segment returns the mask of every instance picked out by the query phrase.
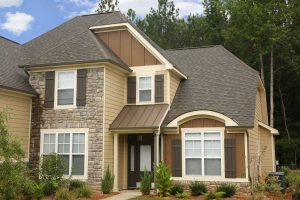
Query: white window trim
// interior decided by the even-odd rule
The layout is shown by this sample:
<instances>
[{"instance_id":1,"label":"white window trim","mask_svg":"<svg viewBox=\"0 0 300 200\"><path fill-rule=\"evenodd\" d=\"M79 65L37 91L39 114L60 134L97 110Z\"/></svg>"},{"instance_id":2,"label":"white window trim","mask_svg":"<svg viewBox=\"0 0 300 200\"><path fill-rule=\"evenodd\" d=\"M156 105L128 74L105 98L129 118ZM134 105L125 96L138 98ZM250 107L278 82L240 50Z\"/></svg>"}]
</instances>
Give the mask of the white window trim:
<instances>
[{"instance_id":1,"label":"white window trim","mask_svg":"<svg viewBox=\"0 0 300 200\"><path fill-rule=\"evenodd\" d=\"M84 156L85 154L84 167L84 175L72 175L72 179L87 180L88 176L88 137L89 129L87 128L79 128L75 129L41 129L40 142L40 159L42 159L43 152L43 148L44 134L55 134L56 136L55 146L55 150L57 150L58 142L58 134L61 133L84 133L85 135L85 151ZM68 175L64 175L64 178L69 178L69 176ZM73 138L70 138L70 142L72 139ZM70 168L72 167L70 164ZM72 146L71 143L70 146ZM71 152L70 153L71 155Z\"/></svg>"},{"instance_id":2,"label":"white window trim","mask_svg":"<svg viewBox=\"0 0 300 200\"><path fill-rule=\"evenodd\" d=\"M155 86L154 79L154 75L149 75L145 76L136 76L136 96L137 100L136 98L137 105L154 104L155 93L154 88L155 90L154 84ZM143 102L140 101L140 95L139 82L140 78L144 78L147 77L151 77L151 101Z\"/></svg>"},{"instance_id":3,"label":"white window trim","mask_svg":"<svg viewBox=\"0 0 300 200\"><path fill-rule=\"evenodd\" d=\"M55 72L55 83L54 100L54 109L65 109L76 108L77 90L77 70L58 70L56 71ZM58 99L57 101L58 93L58 73L60 73L61 72L74 72L74 90L73 105L58 105Z\"/></svg>"},{"instance_id":4,"label":"white window trim","mask_svg":"<svg viewBox=\"0 0 300 200\"><path fill-rule=\"evenodd\" d=\"M181 129L182 135L181 137L182 141L182 179L186 180L193 179L197 178L197 180L202 181L219 181L225 179L225 168L224 149L224 133L225 129L223 128L183 128ZM185 134L188 133L198 133L200 132L202 133L201 137L204 138L203 133L203 132L207 133L208 132L220 132L221 134L221 139L220 137L221 143L221 176L205 176L203 166L202 169L202 174L204 175L188 175L186 174L185 159ZM202 162L202 165L204 165L204 162ZM204 145L203 141L201 144ZM202 158L204 156L203 154ZM204 153L203 151L202 154Z\"/></svg>"}]
</instances>

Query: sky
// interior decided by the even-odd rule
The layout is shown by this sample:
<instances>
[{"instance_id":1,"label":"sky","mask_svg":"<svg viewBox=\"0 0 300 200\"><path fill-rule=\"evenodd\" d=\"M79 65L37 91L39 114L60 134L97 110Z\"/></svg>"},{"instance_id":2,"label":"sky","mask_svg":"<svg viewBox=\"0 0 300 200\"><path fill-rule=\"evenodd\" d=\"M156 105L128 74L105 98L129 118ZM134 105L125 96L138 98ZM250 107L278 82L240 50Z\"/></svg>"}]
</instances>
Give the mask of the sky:
<instances>
[{"instance_id":1,"label":"sky","mask_svg":"<svg viewBox=\"0 0 300 200\"><path fill-rule=\"evenodd\" d=\"M0 36L2 36L17 42L23 44L40 35L52 29L66 21L78 15L90 14L95 12L99 0L0 0ZM151 7L156 9L157 5L157 0L119 0L119 7L120 11L126 14L128 9L131 8L136 11L137 17L143 17L149 12ZM173 0L175 6L179 9L181 18L195 12L199 14L203 13L202 0Z\"/></svg>"}]
</instances>

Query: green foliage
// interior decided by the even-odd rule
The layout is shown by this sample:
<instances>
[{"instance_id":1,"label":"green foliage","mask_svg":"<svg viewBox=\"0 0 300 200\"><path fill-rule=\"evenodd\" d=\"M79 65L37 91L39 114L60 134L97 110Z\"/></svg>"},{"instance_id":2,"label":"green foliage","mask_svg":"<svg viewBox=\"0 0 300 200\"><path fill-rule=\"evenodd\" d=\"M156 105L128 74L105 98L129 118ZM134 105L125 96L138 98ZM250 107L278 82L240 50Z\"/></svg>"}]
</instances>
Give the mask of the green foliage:
<instances>
[{"instance_id":1,"label":"green foliage","mask_svg":"<svg viewBox=\"0 0 300 200\"><path fill-rule=\"evenodd\" d=\"M73 194L66 188L60 188L55 194L56 199L59 200L73 200L74 198Z\"/></svg>"},{"instance_id":2,"label":"green foliage","mask_svg":"<svg viewBox=\"0 0 300 200\"><path fill-rule=\"evenodd\" d=\"M279 169L280 172L284 172L284 176L287 177L290 175L291 169L287 166L281 166Z\"/></svg>"},{"instance_id":3,"label":"green foliage","mask_svg":"<svg viewBox=\"0 0 300 200\"><path fill-rule=\"evenodd\" d=\"M34 183L33 186L33 199L38 200L42 200L44 196L44 184L42 183Z\"/></svg>"},{"instance_id":4,"label":"green foliage","mask_svg":"<svg viewBox=\"0 0 300 200\"><path fill-rule=\"evenodd\" d=\"M82 182L84 181L73 179L75 180L70 180L69 186L69 190L71 191L82 187L85 186L85 182Z\"/></svg>"},{"instance_id":5,"label":"green foliage","mask_svg":"<svg viewBox=\"0 0 300 200\"><path fill-rule=\"evenodd\" d=\"M188 196L188 194L186 192L178 193L180 192L176 193L175 197L176 195L176 198L182 199L186 199Z\"/></svg>"},{"instance_id":6,"label":"green foliage","mask_svg":"<svg viewBox=\"0 0 300 200\"><path fill-rule=\"evenodd\" d=\"M84 185L80 187L75 190L75 195L76 193L77 198L90 198L92 195L92 190L86 185Z\"/></svg>"},{"instance_id":7,"label":"green foliage","mask_svg":"<svg viewBox=\"0 0 300 200\"><path fill-rule=\"evenodd\" d=\"M276 193L274 194L281 192L283 189L280 184L278 180L273 176L272 176L268 178L266 187L267 191L271 193Z\"/></svg>"},{"instance_id":8,"label":"green foliage","mask_svg":"<svg viewBox=\"0 0 300 200\"><path fill-rule=\"evenodd\" d=\"M119 1L117 0L101 0L99 4L98 5L97 10L96 8L95 12L100 13L112 12L116 10L115 9L118 7Z\"/></svg>"},{"instance_id":9,"label":"green foliage","mask_svg":"<svg viewBox=\"0 0 300 200\"><path fill-rule=\"evenodd\" d=\"M46 195L50 195L54 194L61 185L62 184L62 180L65 169L62 158L60 155L53 153L48 155L43 156L41 165L40 170L40 174L41 180L44 185L44 190Z\"/></svg>"},{"instance_id":10,"label":"green foliage","mask_svg":"<svg viewBox=\"0 0 300 200\"><path fill-rule=\"evenodd\" d=\"M104 176L101 180L101 189L104 194L107 194L111 192L113 188L114 180L114 176L111 171L109 167L110 166L108 166L104 174Z\"/></svg>"},{"instance_id":11,"label":"green foliage","mask_svg":"<svg viewBox=\"0 0 300 200\"><path fill-rule=\"evenodd\" d=\"M225 192L211 192L213 191L206 193L205 194L204 193L205 199L210 200L217 199L221 199L225 194Z\"/></svg>"},{"instance_id":12,"label":"green foliage","mask_svg":"<svg viewBox=\"0 0 300 200\"><path fill-rule=\"evenodd\" d=\"M189 186L190 190L191 190L192 196L198 196L202 194L207 193L208 189L207 191L207 187L206 184L202 183L198 181L192 181Z\"/></svg>"},{"instance_id":13,"label":"green foliage","mask_svg":"<svg viewBox=\"0 0 300 200\"><path fill-rule=\"evenodd\" d=\"M266 192L266 184L264 183L260 183L258 182L254 184L254 192L257 193L262 193Z\"/></svg>"},{"instance_id":14,"label":"green foliage","mask_svg":"<svg viewBox=\"0 0 300 200\"><path fill-rule=\"evenodd\" d=\"M159 163L159 164L155 169L155 174L156 188L158 189L159 193L159 195L165 197L165 196L169 196L173 185L171 178L171 174L169 169L167 165L163 162L163 161Z\"/></svg>"},{"instance_id":15,"label":"green foliage","mask_svg":"<svg viewBox=\"0 0 300 200\"><path fill-rule=\"evenodd\" d=\"M180 194L184 192L184 185L176 183L177 184L173 184L175 185L173 186L171 191L171 195L176 195L178 192Z\"/></svg>"},{"instance_id":16,"label":"green foliage","mask_svg":"<svg viewBox=\"0 0 300 200\"><path fill-rule=\"evenodd\" d=\"M288 177L287 178L290 185L294 192L299 193L300 193L300 174L299 172L297 173L290 173Z\"/></svg>"},{"instance_id":17,"label":"green foliage","mask_svg":"<svg viewBox=\"0 0 300 200\"><path fill-rule=\"evenodd\" d=\"M0 113L0 171L0 198L5 200L9 200L14 199L20 195L23 190L24 192L23 184L26 178L26 167L22 160L24 157L24 153L22 149L19 141L14 137L9 134L7 126L7 121L8 117L7 113L4 111Z\"/></svg>"},{"instance_id":18,"label":"green foliage","mask_svg":"<svg viewBox=\"0 0 300 200\"><path fill-rule=\"evenodd\" d=\"M225 197L231 197L235 195L236 191L237 188L235 184L227 183L223 183L219 185L216 190L218 192L223 192L226 193L222 196Z\"/></svg>"},{"instance_id":19,"label":"green foliage","mask_svg":"<svg viewBox=\"0 0 300 200\"><path fill-rule=\"evenodd\" d=\"M141 182L140 191L141 191L143 195L149 195L150 193L151 187L152 177L150 173L145 169L147 168L145 168L143 177L141 177Z\"/></svg>"}]
</instances>

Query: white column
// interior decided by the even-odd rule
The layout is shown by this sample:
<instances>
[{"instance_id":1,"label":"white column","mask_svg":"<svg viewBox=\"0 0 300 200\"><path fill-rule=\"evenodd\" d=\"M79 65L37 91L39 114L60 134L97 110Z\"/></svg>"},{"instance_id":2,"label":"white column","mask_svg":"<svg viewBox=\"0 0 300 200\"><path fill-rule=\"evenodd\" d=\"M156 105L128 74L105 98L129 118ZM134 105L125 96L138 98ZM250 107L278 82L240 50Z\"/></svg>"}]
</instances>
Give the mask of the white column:
<instances>
[{"instance_id":1,"label":"white column","mask_svg":"<svg viewBox=\"0 0 300 200\"><path fill-rule=\"evenodd\" d=\"M117 192L118 190L119 192L118 185L118 144L119 134L114 134L114 169L113 167L114 171L114 186L113 191Z\"/></svg>"},{"instance_id":2,"label":"white column","mask_svg":"<svg viewBox=\"0 0 300 200\"><path fill-rule=\"evenodd\" d=\"M164 159L164 136L165 135L161 134L161 157L160 161L163 161Z\"/></svg>"},{"instance_id":3,"label":"white column","mask_svg":"<svg viewBox=\"0 0 300 200\"><path fill-rule=\"evenodd\" d=\"M155 132L154 137L154 160L155 166L158 166L159 162L159 132Z\"/></svg>"},{"instance_id":4,"label":"white column","mask_svg":"<svg viewBox=\"0 0 300 200\"><path fill-rule=\"evenodd\" d=\"M249 180L249 169L250 165L249 167L248 152L248 139L246 131L244 134L244 142L245 148L244 146L245 150L245 165L246 169L245 167L246 173L246 179Z\"/></svg>"}]
</instances>

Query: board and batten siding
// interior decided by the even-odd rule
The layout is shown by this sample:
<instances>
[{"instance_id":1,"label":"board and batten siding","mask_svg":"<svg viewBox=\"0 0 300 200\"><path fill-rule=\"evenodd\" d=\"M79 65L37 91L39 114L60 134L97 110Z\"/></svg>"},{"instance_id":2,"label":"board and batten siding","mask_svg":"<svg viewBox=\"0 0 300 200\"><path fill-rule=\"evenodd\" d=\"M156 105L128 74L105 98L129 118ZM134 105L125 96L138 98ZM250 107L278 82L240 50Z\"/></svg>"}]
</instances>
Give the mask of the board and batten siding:
<instances>
[{"instance_id":1,"label":"board and batten siding","mask_svg":"<svg viewBox=\"0 0 300 200\"><path fill-rule=\"evenodd\" d=\"M97 35L117 56L121 58L121 60L129 66L137 66L156 65L161 64L145 47L126 30L116 30L114 31L98 33Z\"/></svg>"},{"instance_id":2,"label":"board and batten siding","mask_svg":"<svg viewBox=\"0 0 300 200\"><path fill-rule=\"evenodd\" d=\"M104 170L109 166L112 172L114 169L113 163L114 165L113 139L113 134L109 130L110 125L120 112L126 103L126 90L127 86L126 82L127 76L124 74L116 70L108 68L105 68L105 93L104 123ZM120 143L124 140L120 137ZM125 177L121 176L119 177L122 179ZM119 170L122 170L121 167L119 166ZM123 147L119 147L120 150Z\"/></svg>"},{"instance_id":3,"label":"board and batten siding","mask_svg":"<svg viewBox=\"0 0 300 200\"><path fill-rule=\"evenodd\" d=\"M25 152L25 158L28 159L29 151L30 130L31 112L32 97L28 95L23 95L23 94L7 90L4 90L0 89L0 111L6 110L8 114L8 127L9 133L19 139L21 143L23 151Z\"/></svg>"},{"instance_id":4,"label":"board and batten siding","mask_svg":"<svg viewBox=\"0 0 300 200\"><path fill-rule=\"evenodd\" d=\"M170 75L170 87L169 85L170 89L170 104L171 104L174 98L179 85L181 80L178 76L171 72L169 73Z\"/></svg>"}]
</instances>

